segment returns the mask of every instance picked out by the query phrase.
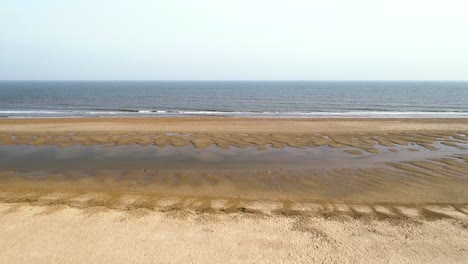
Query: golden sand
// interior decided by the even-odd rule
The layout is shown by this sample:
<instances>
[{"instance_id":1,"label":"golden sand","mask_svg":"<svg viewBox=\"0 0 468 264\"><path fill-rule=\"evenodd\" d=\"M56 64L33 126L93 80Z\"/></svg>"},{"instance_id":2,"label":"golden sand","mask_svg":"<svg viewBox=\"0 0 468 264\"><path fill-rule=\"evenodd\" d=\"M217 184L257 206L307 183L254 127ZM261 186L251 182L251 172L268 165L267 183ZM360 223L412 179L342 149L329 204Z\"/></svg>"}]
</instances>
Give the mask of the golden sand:
<instances>
[{"instance_id":1,"label":"golden sand","mask_svg":"<svg viewBox=\"0 0 468 264\"><path fill-rule=\"evenodd\" d=\"M98 207L79 208L66 206L53 206L33 205L25 203L9 204L0 203L0 244L2 262L11 263L289 263L466 263L468 243L466 222L445 217L435 211L455 215L456 211L449 207L428 207L427 211L434 212L435 218L419 216L427 212L420 208L401 206L393 210L404 212L407 218L379 218L393 208L379 207L368 208L364 205L330 205L345 210L353 210L364 216L370 210L369 217L363 216L356 218L352 216L330 217L325 213L320 217L303 215L295 216L250 214L249 211L224 214L172 211L158 212L148 211L144 208L136 210L103 210Z\"/></svg>"}]
</instances>

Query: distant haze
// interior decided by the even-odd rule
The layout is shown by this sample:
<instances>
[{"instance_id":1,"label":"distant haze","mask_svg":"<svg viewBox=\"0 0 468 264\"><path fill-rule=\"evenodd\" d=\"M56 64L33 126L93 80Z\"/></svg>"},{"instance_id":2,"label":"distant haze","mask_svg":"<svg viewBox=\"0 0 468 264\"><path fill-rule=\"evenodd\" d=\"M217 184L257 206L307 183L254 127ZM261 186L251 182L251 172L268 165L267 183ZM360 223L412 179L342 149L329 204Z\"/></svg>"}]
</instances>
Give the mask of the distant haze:
<instances>
[{"instance_id":1,"label":"distant haze","mask_svg":"<svg viewBox=\"0 0 468 264\"><path fill-rule=\"evenodd\" d=\"M44 0L39 1L17 0L0 2L0 79L7 80L51 79L94 80L281 80L468 80L468 0L397 0L389 1L367 0L309 0L299 1L251 0L224 1L216 0L179 1L175 0L160 1L154 0L99 0L61 1Z\"/></svg>"}]
</instances>

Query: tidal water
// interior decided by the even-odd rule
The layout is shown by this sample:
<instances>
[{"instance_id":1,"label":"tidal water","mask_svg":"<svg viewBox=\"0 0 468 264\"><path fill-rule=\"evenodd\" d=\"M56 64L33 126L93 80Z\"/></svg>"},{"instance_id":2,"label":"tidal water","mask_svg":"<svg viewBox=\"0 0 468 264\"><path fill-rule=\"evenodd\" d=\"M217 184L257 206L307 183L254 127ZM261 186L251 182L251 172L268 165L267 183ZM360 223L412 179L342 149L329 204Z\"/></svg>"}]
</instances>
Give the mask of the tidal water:
<instances>
[{"instance_id":1,"label":"tidal water","mask_svg":"<svg viewBox=\"0 0 468 264\"><path fill-rule=\"evenodd\" d=\"M399 117L468 117L468 82L443 81L261 81L0 81L0 118L40 117L102 117L135 116L240 116L263 117L380 117L384 118Z\"/></svg>"}]
</instances>

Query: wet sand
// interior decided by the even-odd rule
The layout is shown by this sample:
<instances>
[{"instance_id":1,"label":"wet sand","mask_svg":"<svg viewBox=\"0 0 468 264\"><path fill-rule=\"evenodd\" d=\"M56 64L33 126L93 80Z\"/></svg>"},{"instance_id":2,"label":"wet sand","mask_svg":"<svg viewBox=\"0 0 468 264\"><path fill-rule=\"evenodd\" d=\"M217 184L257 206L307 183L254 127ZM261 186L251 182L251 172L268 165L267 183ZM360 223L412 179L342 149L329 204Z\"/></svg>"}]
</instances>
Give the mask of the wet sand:
<instances>
[{"instance_id":1,"label":"wet sand","mask_svg":"<svg viewBox=\"0 0 468 264\"><path fill-rule=\"evenodd\" d=\"M321 119L160 118L110 119L29 119L0 120L0 145L30 153L41 147L64 149L61 156L77 147L97 148L115 146L131 149L149 146L169 150L192 148L196 156L213 153L201 159L201 168L196 168L185 160L178 160L180 168L152 166L133 158L131 166L125 169L91 168L90 161L78 160L70 165L55 166L46 159L43 166L8 162L0 170L0 247L2 258L9 263L78 262L196 262L232 262L404 263L465 263L468 256L468 119ZM258 155L258 163L226 161L216 168L216 158L229 153L240 155ZM267 162L259 157L275 150L284 151L293 158L294 148L311 160L299 156L293 161L274 159Z\"/></svg>"},{"instance_id":2,"label":"wet sand","mask_svg":"<svg viewBox=\"0 0 468 264\"><path fill-rule=\"evenodd\" d=\"M219 169L211 170L204 168L189 170L178 170L138 169L120 170L116 169L80 170L78 166L73 169L52 168L48 170L27 170L23 171L7 170L0 171L0 187L5 188L27 188L37 190L42 189L108 191L114 192L123 191L139 192L143 194L156 195L188 196L213 199L218 198L228 199L234 202L240 199L257 200L262 199L286 204L290 202L317 200L372 203L376 202L393 203L468 203L468 171L467 154L448 158L401 162L354 168L350 167L318 169L290 169L272 167L265 169L244 168L240 169ZM87 163L79 163L86 168Z\"/></svg>"},{"instance_id":3,"label":"wet sand","mask_svg":"<svg viewBox=\"0 0 468 264\"><path fill-rule=\"evenodd\" d=\"M375 145L382 145L390 148L396 144L403 145L416 144L429 149L436 149L430 145L437 140L456 147L458 142L467 142L468 119L291 119L217 118L105 118L81 119L9 119L0 120L0 145L14 144L49 145L68 146L76 144L88 145L103 144L121 145L132 144L165 146L169 145L178 147L192 145L198 148L204 148L215 145L221 148L255 146L261 150L268 146L276 148L293 147L308 147L327 146L336 148L353 147L369 153L378 152Z\"/></svg>"}]
</instances>

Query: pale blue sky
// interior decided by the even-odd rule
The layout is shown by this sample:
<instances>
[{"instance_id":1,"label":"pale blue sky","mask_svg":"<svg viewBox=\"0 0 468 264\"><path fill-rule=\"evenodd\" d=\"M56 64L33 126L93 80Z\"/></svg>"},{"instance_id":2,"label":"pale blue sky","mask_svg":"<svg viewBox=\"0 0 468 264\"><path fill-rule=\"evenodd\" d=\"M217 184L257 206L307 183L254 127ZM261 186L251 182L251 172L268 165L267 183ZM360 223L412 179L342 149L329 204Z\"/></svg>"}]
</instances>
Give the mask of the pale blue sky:
<instances>
[{"instance_id":1,"label":"pale blue sky","mask_svg":"<svg viewBox=\"0 0 468 264\"><path fill-rule=\"evenodd\" d=\"M264 79L337 80L394 79L403 80L414 79L468 80L468 0L395 0L390 1L368 0L306 0L302 1L248 0L225 1L219 0L180 1L174 0L160 1L154 0L1 0L0 5L0 79L86 79L205 80L216 79L243 80Z\"/></svg>"}]
</instances>

